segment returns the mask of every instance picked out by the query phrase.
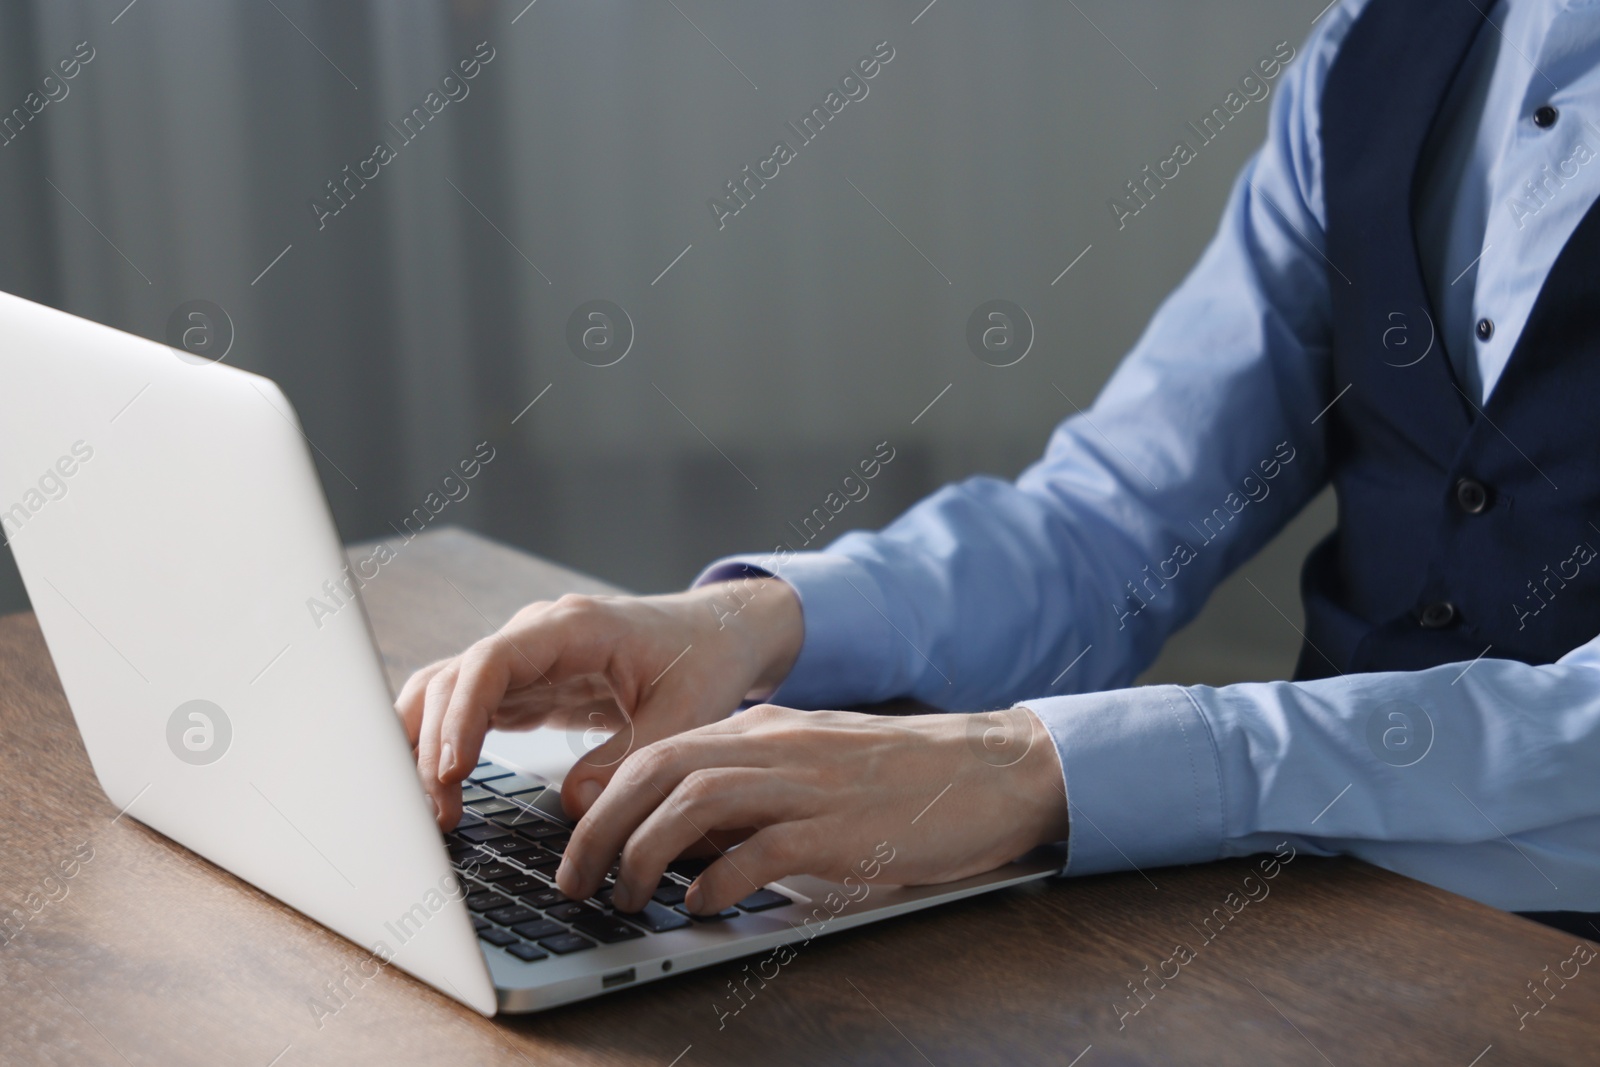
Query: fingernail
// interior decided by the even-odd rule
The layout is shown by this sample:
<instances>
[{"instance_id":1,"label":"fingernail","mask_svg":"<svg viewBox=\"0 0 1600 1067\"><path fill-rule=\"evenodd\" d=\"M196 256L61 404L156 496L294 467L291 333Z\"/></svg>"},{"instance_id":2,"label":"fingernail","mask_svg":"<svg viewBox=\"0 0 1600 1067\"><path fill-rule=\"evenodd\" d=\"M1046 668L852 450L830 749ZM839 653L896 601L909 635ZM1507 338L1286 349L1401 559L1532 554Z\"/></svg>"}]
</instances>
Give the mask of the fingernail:
<instances>
[{"instance_id":1,"label":"fingernail","mask_svg":"<svg viewBox=\"0 0 1600 1067\"><path fill-rule=\"evenodd\" d=\"M563 857L559 865L555 875L555 879L558 884L569 884L576 876L573 866L567 858Z\"/></svg>"},{"instance_id":2,"label":"fingernail","mask_svg":"<svg viewBox=\"0 0 1600 1067\"><path fill-rule=\"evenodd\" d=\"M447 741L441 747L438 770L441 777L455 770L455 754L452 744Z\"/></svg>"},{"instance_id":3,"label":"fingernail","mask_svg":"<svg viewBox=\"0 0 1600 1067\"><path fill-rule=\"evenodd\" d=\"M697 913L701 912L703 904L703 894L697 882L690 886L685 895L684 903L687 910Z\"/></svg>"},{"instance_id":4,"label":"fingernail","mask_svg":"<svg viewBox=\"0 0 1600 1067\"><path fill-rule=\"evenodd\" d=\"M599 783L590 780L581 782L576 789L576 800L585 813L596 801L602 790Z\"/></svg>"}]
</instances>

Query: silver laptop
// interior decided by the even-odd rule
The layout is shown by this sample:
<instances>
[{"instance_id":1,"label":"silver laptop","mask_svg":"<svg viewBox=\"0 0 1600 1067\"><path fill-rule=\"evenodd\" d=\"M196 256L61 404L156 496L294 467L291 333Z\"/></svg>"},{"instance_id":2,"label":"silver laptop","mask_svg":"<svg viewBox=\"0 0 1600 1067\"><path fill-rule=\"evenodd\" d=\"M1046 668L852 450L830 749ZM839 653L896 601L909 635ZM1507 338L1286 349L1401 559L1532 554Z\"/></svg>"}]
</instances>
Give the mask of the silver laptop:
<instances>
[{"instance_id":1,"label":"silver laptop","mask_svg":"<svg viewBox=\"0 0 1600 1067\"><path fill-rule=\"evenodd\" d=\"M114 806L361 946L376 967L394 965L481 1013L536 1011L750 954L1053 873L1059 861L1018 862L988 874L937 887L894 888L892 854L863 858L861 879L840 885L800 876L772 884L711 921L692 919L680 909L695 863L675 863L643 913L618 914L605 889L586 902L566 900L551 883L568 831L555 782L505 766L483 763L465 788L466 822L443 836L432 819L359 598L334 614L307 612L307 600L341 577L346 560L307 442L289 402L273 381L0 293L0 518L100 784Z\"/></svg>"}]
</instances>

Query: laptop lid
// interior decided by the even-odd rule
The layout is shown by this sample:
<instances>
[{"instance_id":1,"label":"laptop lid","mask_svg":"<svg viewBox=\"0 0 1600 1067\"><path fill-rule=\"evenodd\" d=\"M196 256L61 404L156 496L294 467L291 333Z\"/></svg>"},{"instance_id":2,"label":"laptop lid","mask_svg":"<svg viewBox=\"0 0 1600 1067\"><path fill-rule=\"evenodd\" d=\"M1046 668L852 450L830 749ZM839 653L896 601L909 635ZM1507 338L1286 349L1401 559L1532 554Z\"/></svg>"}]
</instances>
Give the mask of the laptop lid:
<instances>
[{"instance_id":1,"label":"laptop lid","mask_svg":"<svg viewBox=\"0 0 1600 1067\"><path fill-rule=\"evenodd\" d=\"M0 293L0 518L96 774L112 804L372 952L375 967L392 963L486 1015L495 1012L495 992L405 739L309 448L290 403L270 380Z\"/></svg>"}]
</instances>

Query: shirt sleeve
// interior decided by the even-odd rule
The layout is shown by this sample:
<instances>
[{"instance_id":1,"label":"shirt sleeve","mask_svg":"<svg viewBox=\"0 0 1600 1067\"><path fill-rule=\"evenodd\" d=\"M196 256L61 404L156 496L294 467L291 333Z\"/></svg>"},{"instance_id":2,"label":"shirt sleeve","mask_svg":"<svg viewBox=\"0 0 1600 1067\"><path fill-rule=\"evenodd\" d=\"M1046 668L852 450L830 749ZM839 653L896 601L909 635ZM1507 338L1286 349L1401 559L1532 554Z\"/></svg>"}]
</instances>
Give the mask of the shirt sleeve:
<instances>
[{"instance_id":1,"label":"shirt sleeve","mask_svg":"<svg viewBox=\"0 0 1600 1067\"><path fill-rule=\"evenodd\" d=\"M1538 666L1488 658L1413 672L1352 675L1309 682L1244 684L1219 688L1162 686L1027 701L1059 747L1072 819L1066 874L1083 874L1191 863L1272 850L1284 842L1314 854L1347 854L1506 910L1600 910L1600 703L1600 637L1551 665Z\"/></svg>"},{"instance_id":2,"label":"shirt sleeve","mask_svg":"<svg viewBox=\"0 0 1600 1067\"><path fill-rule=\"evenodd\" d=\"M1326 16L1300 54L1279 76L1270 106L1268 142L1237 177L1218 232L1193 271L1164 304L1089 410L1078 410L1055 430L1045 455L1015 482L979 476L936 492L879 533L850 532L822 551L736 557L716 563L699 577L702 584L757 569L788 580L801 599L805 622L805 643L788 678L770 700L798 707L859 705L907 695L952 708L997 707L1028 697L1125 687L1154 658L1167 637L1196 614L1216 584L1280 530L1326 482L1324 448L1316 418L1332 397L1328 345L1331 305L1324 259L1317 90L1351 15L1343 5Z\"/></svg>"}]
</instances>

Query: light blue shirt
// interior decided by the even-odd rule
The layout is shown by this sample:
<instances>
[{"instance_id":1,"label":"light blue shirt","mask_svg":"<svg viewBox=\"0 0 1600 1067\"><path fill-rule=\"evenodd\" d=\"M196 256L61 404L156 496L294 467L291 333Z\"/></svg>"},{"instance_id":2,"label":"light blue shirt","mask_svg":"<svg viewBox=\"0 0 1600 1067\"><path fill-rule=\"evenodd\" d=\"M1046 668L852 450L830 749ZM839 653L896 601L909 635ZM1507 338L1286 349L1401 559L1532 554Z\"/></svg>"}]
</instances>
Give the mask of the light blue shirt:
<instances>
[{"instance_id":1,"label":"light blue shirt","mask_svg":"<svg viewBox=\"0 0 1600 1067\"><path fill-rule=\"evenodd\" d=\"M1072 821L1066 874L1081 874L1199 862L1269 850L1286 839L1310 853L1348 854L1505 909L1600 911L1600 638L1543 667L1487 658L1408 673L1357 674L1310 682L1127 688L1172 633L1195 616L1215 586L1277 533L1329 480L1318 417L1328 405L1330 300L1325 259L1319 97L1333 57L1365 3L1349 0L1324 14L1278 86L1267 141L1236 181L1217 235L1194 270L1162 306L1090 410L1059 425L1044 456L1013 483L981 476L941 489L880 533L850 533L820 552L718 561L699 580L725 578L743 565L775 571L799 593L807 628L799 661L771 701L796 707L853 706L906 695L953 709L1026 705L1043 721L1060 754ZM1417 218L1425 268L1451 358L1485 398L1497 382L1551 264L1600 190L1600 4L1510 0L1493 8L1427 152L1428 180ZM1544 103L1560 109L1557 123L1540 129L1531 116ZM1481 316L1497 324L1488 342L1472 331Z\"/></svg>"}]
</instances>

